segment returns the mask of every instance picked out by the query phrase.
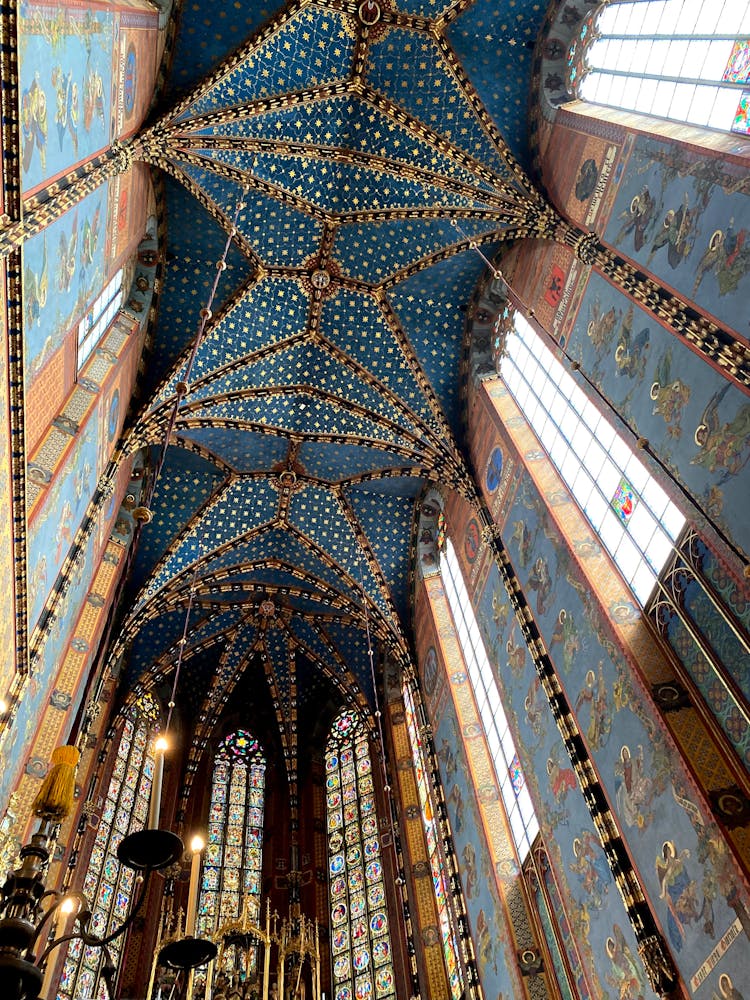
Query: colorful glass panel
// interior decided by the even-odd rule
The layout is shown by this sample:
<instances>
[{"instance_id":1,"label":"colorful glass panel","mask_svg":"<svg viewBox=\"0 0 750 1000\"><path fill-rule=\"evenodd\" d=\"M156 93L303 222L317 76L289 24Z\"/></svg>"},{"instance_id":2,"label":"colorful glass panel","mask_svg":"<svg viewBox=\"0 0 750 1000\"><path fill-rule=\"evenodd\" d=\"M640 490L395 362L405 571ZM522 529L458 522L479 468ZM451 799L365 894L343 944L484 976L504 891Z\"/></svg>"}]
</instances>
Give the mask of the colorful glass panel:
<instances>
[{"instance_id":1,"label":"colorful glass panel","mask_svg":"<svg viewBox=\"0 0 750 1000\"><path fill-rule=\"evenodd\" d=\"M211 936L223 921L240 916L245 896L249 897L251 914L258 915L261 881L264 788L266 761L258 742L247 730L239 729L226 737L220 745L214 762L208 830L208 845L203 858L203 869L198 910L198 931L203 936Z\"/></svg>"},{"instance_id":2,"label":"colorful glass panel","mask_svg":"<svg viewBox=\"0 0 750 1000\"><path fill-rule=\"evenodd\" d=\"M332 933L331 937L332 965L335 1000L364 1000L376 996L385 1000L395 996L387 916L383 908L385 894L379 842L374 835L377 831L369 749L366 731L360 717L352 711L344 710L334 720L326 749L328 854ZM387 975L377 980L374 988L372 968L376 964ZM375 954L376 940L387 945ZM381 983L381 991L377 992L377 982Z\"/></svg>"},{"instance_id":3,"label":"colorful glass panel","mask_svg":"<svg viewBox=\"0 0 750 1000\"><path fill-rule=\"evenodd\" d=\"M523 787L524 785L524 778L517 752L513 757L509 767L509 772L514 792L518 795Z\"/></svg>"},{"instance_id":4,"label":"colorful glass panel","mask_svg":"<svg viewBox=\"0 0 750 1000\"><path fill-rule=\"evenodd\" d=\"M638 498L634 488L627 478L623 476L620 480L611 501L611 505L617 515L624 524L628 523L638 502Z\"/></svg>"},{"instance_id":5,"label":"colorful glass panel","mask_svg":"<svg viewBox=\"0 0 750 1000\"><path fill-rule=\"evenodd\" d=\"M108 934L124 920L130 908L134 883L133 870L123 868L117 858L117 848L124 835L142 828L147 809L153 771L153 739L158 731L159 707L152 695L146 694L140 698L123 723L116 756L86 873L83 880L83 890L92 907L90 930L99 937ZM80 942L74 942L68 949L56 995L58 1000L88 997L107 997L106 986L100 975L101 949L82 948ZM111 956L116 963L122 942L117 940L108 945Z\"/></svg>"}]
</instances>

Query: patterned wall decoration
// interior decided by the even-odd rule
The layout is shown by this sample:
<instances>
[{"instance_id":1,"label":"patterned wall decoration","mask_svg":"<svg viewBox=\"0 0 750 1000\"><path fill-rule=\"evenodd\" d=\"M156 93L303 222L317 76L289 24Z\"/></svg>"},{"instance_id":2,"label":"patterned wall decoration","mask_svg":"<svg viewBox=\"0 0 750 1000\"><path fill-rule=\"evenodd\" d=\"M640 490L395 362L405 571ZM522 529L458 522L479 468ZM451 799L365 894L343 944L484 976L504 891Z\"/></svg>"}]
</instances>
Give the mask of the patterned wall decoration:
<instances>
[{"instance_id":1,"label":"patterned wall decoration","mask_svg":"<svg viewBox=\"0 0 750 1000\"><path fill-rule=\"evenodd\" d=\"M11 453L8 372L8 341L6 325L5 291L6 285L6 269L4 261L0 269L0 320L2 324L0 350L0 420L2 424L0 437L0 581L0 647L7 652L0 663L0 697L5 696L15 674L15 642L14 629L15 615L13 535L12 516Z\"/></svg>"},{"instance_id":2,"label":"patterned wall decoration","mask_svg":"<svg viewBox=\"0 0 750 1000\"><path fill-rule=\"evenodd\" d=\"M97 482L99 414L94 412L76 439L64 468L48 488L36 515L31 522L29 532L29 618L31 627L35 625L66 558Z\"/></svg>"},{"instance_id":3,"label":"patterned wall decoration","mask_svg":"<svg viewBox=\"0 0 750 1000\"><path fill-rule=\"evenodd\" d=\"M106 269L104 246L110 223L108 215L108 186L106 182L42 232L28 240L23 247L24 342L27 386L34 380L61 343L74 321L82 316L104 284Z\"/></svg>"},{"instance_id":4,"label":"patterned wall decoration","mask_svg":"<svg viewBox=\"0 0 750 1000\"><path fill-rule=\"evenodd\" d=\"M750 286L750 245L746 245L750 223L750 203L746 165L736 164L706 150L698 152L673 142L642 135L637 138L624 168L610 218L604 230L604 239L687 298L700 303L710 302L713 314L747 339L745 302Z\"/></svg>"},{"instance_id":5,"label":"patterned wall decoration","mask_svg":"<svg viewBox=\"0 0 750 1000\"><path fill-rule=\"evenodd\" d=\"M82 551L71 568L70 587L61 601L59 615L54 624L35 672L29 678L4 750L4 759L8 764L0 774L0 802L5 801L6 797L13 788L23 766L32 777L44 777L47 765L46 759L34 756L27 758L45 706L49 698L55 681L57 669L60 665L88 585L94 558L94 537L92 536L86 549Z\"/></svg>"},{"instance_id":6,"label":"patterned wall decoration","mask_svg":"<svg viewBox=\"0 0 750 1000\"><path fill-rule=\"evenodd\" d=\"M480 979L486 996L515 995L522 989L514 957L516 949L498 883L517 876L518 870L499 802L499 794L481 733L481 727L466 674L455 665L462 662L453 624L439 576L431 576L423 581L432 609L424 608L425 641L435 628L438 640L420 659L427 708L432 728L455 853L459 861L463 890ZM493 830L492 847L488 845L487 830ZM492 817L491 825L482 817L489 812ZM432 613L434 626L426 617Z\"/></svg>"},{"instance_id":7,"label":"patterned wall decoration","mask_svg":"<svg viewBox=\"0 0 750 1000\"><path fill-rule=\"evenodd\" d=\"M637 434L648 440L653 451L686 488L703 503L706 511L744 550L750 552L750 526L743 514L750 485L750 400L660 326L650 316L601 277L592 272L574 322L565 324L569 328L567 351Z\"/></svg>"},{"instance_id":8,"label":"patterned wall decoration","mask_svg":"<svg viewBox=\"0 0 750 1000\"><path fill-rule=\"evenodd\" d=\"M39 3L31 1L21 5L19 17L19 51L22 127L21 186L27 194L95 154L108 144L111 132L112 68L116 15L110 8L72 3L62 12L58 4Z\"/></svg>"},{"instance_id":9,"label":"patterned wall decoration","mask_svg":"<svg viewBox=\"0 0 750 1000\"><path fill-rule=\"evenodd\" d=\"M615 632L580 575L583 550L573 553L556 522L571 501L556 479L540 490L544 455L538 448L524 446L524 471L505 522L510 557L530 600L538 624L589 751L675 961L687 982L697 976L696 998L708 998L722 971L741 983L748 976L747 949L729 946L715 969L705 976L704 965L750 929L748 898L728 851L644 688L614 638ZM527 756L526 774L536 783L543 829L553 830L559 858L551 857L558 881L577 908L576 936L589 941L600 976L615 925L622 930L629 949L636 953L620 901L603 868L597 842L567 759L538 694L536 680L524 650L517 653L514 621L499 619L495 610L503 590L493 565L481 592L482 630L499 668L500 681ZM501 389L488 407L499 406L507 422L516 410ZM614 621L628 621L638 610L619 605L610 609ZM511 439L499 430L500 415L494 417L494 441L513 450ZM486 421L478 439L493 444ZM672 832L665 842L663 830Z\"/></svg>"},{"instance_id":10,"label":"patterned wall decoration","mask_svg":"<svg viewBox=\"0 0 750 1000\"><path fill-rule=\"evenodd\" d=\"M414 764L414 744L407 726L407 716L398 683L399 670L387 670L385 675L388 721L387 731L391 738L395 763L395 775L401 811L400 826L401 847L406 863L411 868L413 896L410 893L410 909L415 926L422 937L421 960L430 996L448 998L451 993L447 980L440 932L441 923L430 868L430 851L433 845L428 842L423 823L417 779L418 771Z\"/></svg>"}]
</instances>

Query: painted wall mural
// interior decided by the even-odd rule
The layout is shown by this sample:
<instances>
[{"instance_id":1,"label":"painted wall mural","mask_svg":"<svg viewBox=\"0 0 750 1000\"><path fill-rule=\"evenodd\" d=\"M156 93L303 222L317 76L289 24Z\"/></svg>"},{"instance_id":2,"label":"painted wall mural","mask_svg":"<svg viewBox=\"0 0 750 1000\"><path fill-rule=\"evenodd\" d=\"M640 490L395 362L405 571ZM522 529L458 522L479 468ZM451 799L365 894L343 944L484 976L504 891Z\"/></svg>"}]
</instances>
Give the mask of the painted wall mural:
<instances>
[{"instance_id":1,"label":"painted wall mural","mask_svg":"<svg viewBox=\"0 0 750 1000\"><path fill-rule=\"evenodd\" d=\"M599 275L592 272L568 338L567 349L604 396L638 435L647 439L653 451L691 493L702 502L708 514L746 550L750 552L750 523L744 515L750 484L750 399L703 361Z\"/></svg>"},{"instance_id":2,"label":"painted wall mural","mask_svg":"<svg viewBox=\"0 0 750 1000\"><path fill-rule=\"evenodd\" d=\"M96 409L90 416L85 426L79 433L64 467L49 487L39 510L31 522L29 530L28 562L29 566L29 619L30 629L35 626L67 555L95 488L97 480L99 421Z\"/></svg>"},{"instance_id":3,"label":"painted wall mural","mask_svg":"<svg viewBox=\"0 0 750 1000\"><path fill-rule=\"evenodd\" d=\"M746 166L734 165L713 155L644 134L636 139L625 167L604 235L606 241L636 261L682 295L699 303L711 303L712 313L746 339L749 335L745 302L750 288L750 188Z\"/></svg>"},{"instance_id":4,"label":"painted wall mural","mask_svg":"<svg viewBox=\"0 0 750 1000\"><path fill-rule=\"evenodd\" d=\"M551 513L571 500L559 487L543 496L532 475L537 464L548 460L535 448L522 456L524 466L505 521L508 552L528 597L591 756L678 967L697 1000L710 1000L722 972L739 983L750 979L750 950L740 942L750 935L749 897L709 812L705 809L645 690L614 639L614 633ZM635 944L627 935L623 907L586 832L592 828L570 767L528 663L522 671L511 617L498 613L503 601L502 587L493 564L480 595L480 625L498 671L511 725L528 759L524 763L545 830L554 831L554 847L561 853L556 875L564 868L569 894L579 908L576 936L588 941L599 965L617 924L634 955ZM486 447L498 444L513 455L514 447L497 426L494 442L485 435ZM609 609L616 619L640 614L633 605Z\"/></svg>"},{"instance_id":5,"label":"painted wall mural","mask_svg":"<svg viewBox=\"0 0 750 1000\"><path fill-rule=\"evenodd\" d=\"M27 755L46 705L50 699L56 677L90 582L93 577L92 568L95 564L95 537L91 536L87 545L79 554L71 570L70 585L62 601L57 618L44 646L41 658L34 673L30 676L4 751L4 758L10 765L0 769L0 803L5 802L9 793L16 785L20 772L25 768L28 775L44 778L48 760L34 757L27 759Z\"/></svg>"},{"instance_id":6,"label":"painted wall mural","mask_svg":"<svg viewBox=\"0 0 750 1000\"><path fill-rule=\"evenodd\" d=\"M632 993L607 990L608 941L617 926L630 953L637 954L637 946L590 817L531 660L526 651L505 596L505 589L494 566L490 566L481 594L478 618L490 659L496 667L498 684L550 856L554 874L547 875L548 889L580 997L653 997L645 983ZM511 514L516 536L512 543L516 553L531 545L537 556L528 559L520 579L538 589L535 603L551 615L556 595L557 561L539 542L543 529L522 503L515 502ZM584 707L584 729L591 726L601 741L608 742L609 710L599 669L584 670L577 696ZM590 639L580 614L562 613L559 607L555 616L556 636L554 644L559 655L565 649L571 672L575 663L590 662Z\"/></svg>"},{"instance_id":7,"label":"painted wall mural","mask_svg":"<svg viewBox=\"0 0 750 1000\"><path fill-rule=\"evenodd\" d=\"M580 224L594 227L604 240L687 299L692 300L747 341L750 336L746 305L750 282L750 199L745 142L727 153L644 133L592 117L560 110L553 125L545 124L548 137L543 156L543 172L555 203ZM747 466L750 455L750 401L642 311L595 274L586 285L585 269L570 260L558 261L557 293L550 294L554 268L547 250L542 265L516 271L517 292L533 306L545 328L564 338L571 355L638 435L643 437L725 534L734 536L746 553L750 552L750 527L741 510L748 489Z\"/></svg>"},{"instance_id":8,"label":"painted wall mural","mask_svg":"<svg viewBox=\"0 0 750 1000\"><path fill-rule=\"evenodd\" d=\"M459 859L462 882L481 979L486 997L513 995L514 980L506 964L514 959L514 950L499 916L501 902L496 888L493 862L488 849L473 788L473 784L463 747L463 739L453 703L449 696L441 700L441 708L433 723L435 743L456 855ZM477 738L479 734L472 730L469 738Z\"/></svg>"},{"instance_id":9,"label":"painted wall mural","mask_svg":"<svg viewBox=\"0 0 750 1000\"><path fill-rule=\"evenodd\" d=\"M110 8L96 6L47 4L25 0L21 3L18 22L21 119L21 184L24 193L29 193L100 151L109 144L111 127L113 61L116 15Z\"/></svg>"},{"instance_id":10,"label":"painted wall mural","mask_svg":"<svg viewBox=\"0 0 750 1000\"><path fill-rule=\"evenodd\" d=\"M52 355L61 345L64 337L75 321L84 315L86 309L104 285L106 270L106 234L109 228L108 207L108 185L104 184L44 230L23 244L23 297L25 368L27 386L31 383Z\"/></svg>"},{"instance_id":11,"label":"painted wall mural","mask_svg":"<svg viewBox=\"0 0 750 1000\"><path fill-rule=\"evenodd\" d=\"M0 346L0 418L2 422L0 433L0 536L0 647L6 652L0 663L0 696L5 696L15 673L15 572L12 515L12 486L8 367L8 344L5 301L6 275L4 262L0 268L0 315L2 319L2 342Z\"/></svg>"}]
</instances>

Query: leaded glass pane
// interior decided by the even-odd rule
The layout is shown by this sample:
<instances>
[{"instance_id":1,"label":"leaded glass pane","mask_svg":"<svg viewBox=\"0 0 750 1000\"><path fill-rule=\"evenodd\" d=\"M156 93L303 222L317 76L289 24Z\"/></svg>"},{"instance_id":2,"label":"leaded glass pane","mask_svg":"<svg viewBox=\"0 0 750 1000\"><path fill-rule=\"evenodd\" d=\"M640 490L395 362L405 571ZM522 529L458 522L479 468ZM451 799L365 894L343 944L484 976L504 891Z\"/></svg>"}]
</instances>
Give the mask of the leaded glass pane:
<instances>
[{"instance_id":1,"label":"leaded glass pane","mask_svg":"<svg viewBox=\"0 0 750 1000\"><path fill-rule=\"evenodd\" d=\"M261 883L264 786L265 782L265 758L256 739L246 730L238 730L223 739L214 762L208 829L208 843L203 858L203 870L198 909L198 930L201 935L211 936L223 921L240 915L244 899L248 898L250 912L258 912Z\"/></svg>"},{"instance_id":2,"label":"leaded glass pane","mask_svg":"<svg viewBox=\"0 0 750 1000\"><path fill-rule=\"evenodd\" d=\"M461 643L469 677L479 709L482 726L489 745L498 747L497 753L493 755L497 781L506 813L511 821L511 830L520 859L525 859L539 830L538 823L532 809L528 821L521 822L518 807L519 798L528 796L513 740L504 713L492 710L490 694L498 689L484 646L480 638L476 644ZM463 621L470 623L472 628L476 628L476 619L452 542L446 536L441 559L441 574L450 609L456 623ZM513 823L513 816L518 816L518 822Z\"/></svg>"},{"instance_id":3,"label":"leaded glass pane","mask_svg":"<svg viewBox=\"0 0 750 1000\"><path fill-rule=\"evenodd\" d=\"M717 4L710 0L697 0L698 18L685 17L685 0L667 0L662 4L628 2L612 2L584 19L579 32L568 53L568 85L583 100L688 123L748 134L747 107L750 67L748 38L740 36L742 20L750 11L747 0Z\"/></svg>"},{"instance_id":4,"label":"leaded glass pane","mask_svg":"<svg viewBox=\"0 0 750 1000\"><path fill-rule=\"evenodd\" d=\"M83 880L83 891L93 910L89 928L97 936L106 936L125 919L130 908L134 882L134 872L119 865L117 849L124 835L142 827L145 819L153 771L153 738L158 729L159 709L155 699L149 694L142 696L124 720L116 757L87 870ZM57 991L57 1000L76 1000L93 997L107 998L106 986L99 976L101 950L82 946L78 940L70 944ZM109 946L114 961L119 955L119 944L117 940Z\"/></svg>"},{"instance_id":5,"label":"leaded glass pane","mask_svg":"<svg viewBox=\"0 0 750 1000\"><path fill-rule=\"evenodd\" d=\"M395 996L387 918L384 907L385 894L380 856L368 741L361 719L352 711L344 710L334 719L326 750L326 770L328 849L332 932L331 936L332 968L335 1000L366 1000L371 997L386 998ZM378 966L373 980L373 968Z\"/></svg>"}]
</instances>

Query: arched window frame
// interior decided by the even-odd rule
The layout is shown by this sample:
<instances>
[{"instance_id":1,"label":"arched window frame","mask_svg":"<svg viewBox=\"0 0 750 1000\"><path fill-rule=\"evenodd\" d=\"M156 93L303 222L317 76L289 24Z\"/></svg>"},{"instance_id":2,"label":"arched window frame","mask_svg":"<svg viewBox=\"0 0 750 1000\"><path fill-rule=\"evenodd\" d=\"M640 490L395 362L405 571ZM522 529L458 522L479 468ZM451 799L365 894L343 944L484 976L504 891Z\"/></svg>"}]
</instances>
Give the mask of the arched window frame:
<instances>
[{"instance_id":1,"label":"arched window frame","mask_svg":"<svg viewBox=\"0 0 750 1000\"><path fill-rule=\"evenodd\" d=\"M258 741L246 730L239 729L224 738L214 758L206 846L202 862L202 871L197 921L198 935L211 936L223 922L239 917L246 899L250 918L257 919L260 906L266 759Z\"/></svg>"},{"instance_id":2,"label":"arched window frame","mask_svg":"<svg viewBox=\"0 0 750 1000\"><path fill-rule=\"evenodd\" d=\"M329 896L331 907L331 948L333 987L333 1000L353 1000L360 997L387 1000L396 996L395 980L372 770L367 733L361 718L352 710L344 709L333 720L326 747L326 807L328 844Z\"/></svg>"},{"instance_id":3,"label":"arched window frame","mask_svg":"<svg viewBox=\"0 0 750 1000\"><path fill-rule=\"evenodd\" d=\"M450 895L447 875L440 845L440 835L434 812L426 759L417 721L416 706L409 681L405 677L402 687L406 724L420 805L421 817L426 840L435 897L445 965L452 997L457 1000L463 995L465 985L458 943L449 903Z\"/></svg>"},{"instance_id":4,"label":"arched window frame","mask_svg":"<svg viewBox=\"0 0 750 1000\"><path fill-rule=\"evenodd\" d=\"M82 888L92 910L90 929L96 935L103 936L115 929L128 916L135 882L135 870L121 865L117 857L117 847L126 835L145 826L147 820L154 764L153 742L159 732L160 710L154 698L145 693L125 716L105 799ZM79 939L69 945L57 991L57 1000L109 1000L109 994L101 973L103 954L101 949L85 947ZM122 938L117 938L107 946L115 966L122 950Z\"/></svg>"},{"instance_id":5,"label":"arched window frame","mask_svg":"<svg viewBox=\"0 0 750 1000\"><path fill-rule=\"evenodd\" d=\"M519 312L515 313L498 369L504 383L602 545L606 548L639 604L645 606L686 522L683 514L648 471L631 447L576 383L538 333Z\"/></svg>"},{"instance_id":6,"label":"arched window frame","mask_svg":"<svg viewBox=\"0 0 750 1000\"><path fill-rule=\"evenodd\" d=\"M748 113L750 105L750 3L720 2L713 0L616 0L602 5L585 18L568 54L568 89L585 102L717 130L749 134ZM680 114L671 112L678 105Z\"/></svg>"},{"instance_id":7,"label":"arched window frame","mask_svg":"<svg viewBox=\"0 0 750 1000\"><path fill-rule=\"evenodd\" d=\"M521 864L526 859L539 832L539 825L523 773L513 737L508 725L494 671L490 663L454 547L445 529L444 517L440 515L441 526L439 534L440 570L446 597L455 623L458 642L462 649L467 674L474 696L514 844Z\"/></svg>"}]
</instances>

